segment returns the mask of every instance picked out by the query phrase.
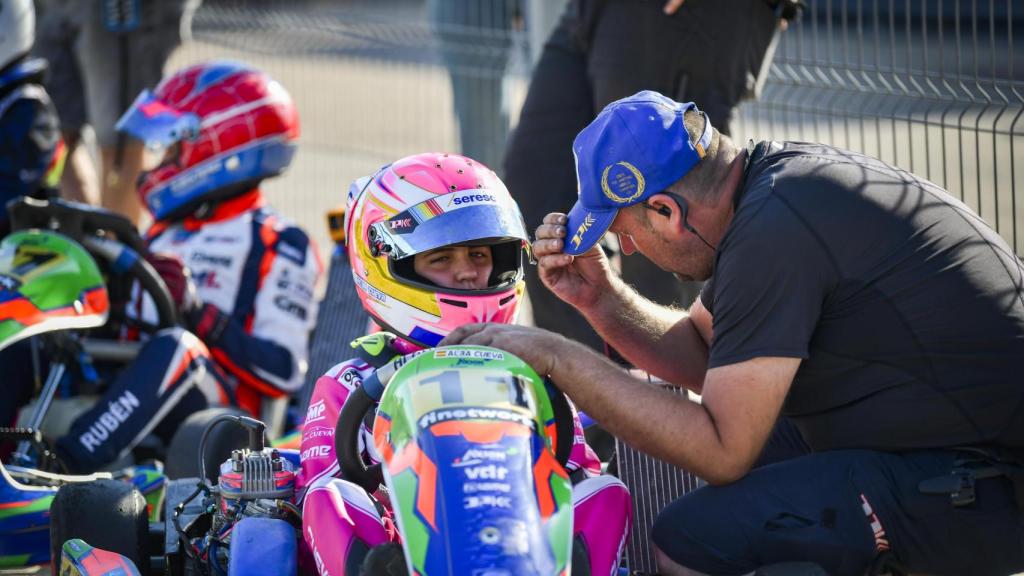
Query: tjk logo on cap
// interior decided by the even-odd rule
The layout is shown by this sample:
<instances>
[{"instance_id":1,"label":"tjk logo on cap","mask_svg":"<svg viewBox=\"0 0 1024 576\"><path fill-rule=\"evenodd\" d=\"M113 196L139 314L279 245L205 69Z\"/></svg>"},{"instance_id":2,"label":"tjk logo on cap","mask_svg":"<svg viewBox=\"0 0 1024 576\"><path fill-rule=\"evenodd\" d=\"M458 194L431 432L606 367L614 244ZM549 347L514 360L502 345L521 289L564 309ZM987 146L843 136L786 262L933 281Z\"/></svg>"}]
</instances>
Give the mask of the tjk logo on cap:
<instances>
[{"instance_id":1,"label":"tjk logo on cap","mask_svg":"<svg viewBox=\"0 0 1024 576\"><path fill-rule=\"evenodd\" d=\"M621 161L605 167L602 173L601 182L602 191L609 199L617 203L624 204L634 201L642 195L645 189L645 180L640 170L628 162Z\"/></svg>"},{"instance_id":2,"label":"tjk logo on cap","mask_svg":"<svg viewBox=\"0 0 1024 576\"><path fill-rule=\"evenodd\" d=\"M588 213L577 229L572 239L573 247L578 248L584 235L593 224L595 220L592 214Z\"/></svg>"}]
</instances>

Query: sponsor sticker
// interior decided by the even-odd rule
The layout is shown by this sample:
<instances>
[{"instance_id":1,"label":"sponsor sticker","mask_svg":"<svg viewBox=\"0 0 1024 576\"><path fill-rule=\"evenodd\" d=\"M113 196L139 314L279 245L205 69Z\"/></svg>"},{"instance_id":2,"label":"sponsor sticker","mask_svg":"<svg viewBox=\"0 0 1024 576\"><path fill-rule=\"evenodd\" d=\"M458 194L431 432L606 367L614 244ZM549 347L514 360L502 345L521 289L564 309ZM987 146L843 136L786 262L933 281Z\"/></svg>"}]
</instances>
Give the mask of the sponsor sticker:
<instances>
[{"instance_id":1,"label":"sponsor sticker","mask_svg":"<svg viewBox=\"0 0 1024 576\"><path fill-rule=\"evenodd\" d=\"M492 350L456 349L440 349L434 351L434 359L456 358L485 360L504 360L505 356L503 352Z\"/></svg>"},{"instance_id":2,"label":"sponsor sticker","mask_svg":"<svg viewBox=\"0 0 1024 576\"><path fill-rule=\"evenodd\" d=\"M457 408L453 409L441 409L432 411L420 417L418 422L421 429L426 429L438 423L453 420L483 420L502 421L516 423L533 428L536 422L530 417L521 413L509 410L494 408Z\"/></svg>"},{"instance_id":3,"label":"sponsor sticker","mask_svg":"<svg viewBox=\"0 0 1024 576\"><path fill-rule=\"evenodd\" d=\"M324 413L326 408L325 400L321 400L310 405L307 410L305 425L324 419L325 415Z\"/></svg>"},{"instance_id":4,"label":"sponsor sticker","mask_svg":"<svg viewBox=\"0 0 1024 576\"><path fill-rule=\"evenodd\" d=\"M498 202L496 198L493 194L480 193L476 192L463 193L453 194L448 204L449 207L472 205L473 204L495 204Z\"/></svg>"},{"instance_id":5,"label":"sponsor sticker","mask_svg":"<svg viewBox=\"0 0 1024 576\"><path fill-rule=\"evenodd\" d=\"M512 492L510 484L502 482L466 482L463 486L463 493L493 492L508 493Z\"/></svg>"},{"instance_id":6,"label":"sponsor sticker","mask_svg":"<svg viewBox=\"0 0 1024 576\"><path fill-rule=\"evenodd\" d=\"M464 497L464 507L467 509L474 509L486 507L495 508L510 509L512 506L511 498L507 496L485 494L483 495L474 495Z\"/></svg>"}]
</instances>

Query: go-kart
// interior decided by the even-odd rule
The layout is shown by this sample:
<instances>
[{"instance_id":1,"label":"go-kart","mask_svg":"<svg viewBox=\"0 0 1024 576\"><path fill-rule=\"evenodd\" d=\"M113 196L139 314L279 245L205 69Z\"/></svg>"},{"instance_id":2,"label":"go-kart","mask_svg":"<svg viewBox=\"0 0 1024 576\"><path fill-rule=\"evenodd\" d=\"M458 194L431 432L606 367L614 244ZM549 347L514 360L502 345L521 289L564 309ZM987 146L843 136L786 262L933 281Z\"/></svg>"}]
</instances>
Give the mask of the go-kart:
<instances>
[{"instance_id":1,"label":"go-kart","mask_svg":"<svg viewBox=\"0 0 1024 576\"><path fill-rule=\"evenodd\" d=\"M487 347L456 346L428 350L384 366L346 403L334 436L344 476L374 492L385 484L401 531L405 566L409 574L569 575L590 573L574 547L572 487L563 463L568 460L573 437L572 413L564 396L550 391L525 363L507 353ZM240 416L225 416L209 424L196 458L205 453L205 438L221 421L233 421L250 431L249 447L235 451L221 466L216 484L194 478L169 481L164 524L131 527L132 532L110 536L159 547L140 554L150 564L140 573L199 574L298 574L300 512L292 505L296 454L263 446L263 423ZM371 466L359 455L359 426L380 397L374 424L374 440L385 464ZM66 486L58 499L71 495L109 504L117 499L111 482ZM93 513L95 506L60 508L61 522L75 522L74 517ZM72 568L82 547L79 543L63 550L62 564ZM343 554L339 546L325 543L312 554ZM77 566L80 575L107 574Z\"/></svg>"},{"instance_id":2,"label":"go-kart","mask_svg":"<svg viewBox=\"0 0 1024 576\"><path fill-rule=\"evenodd\" d=\"M137 348L110 338L111 322L149 332L177 324L175 309L164 284L154 270L140 257L145 246L128 220L109 212L71 203L23 198L8 205L13 232L0 243L0 351L19 343L32 343L21 361L34 364L37 389L28 419L21 427L0 427L0 442L16 443L16 448L0 466L0 569L48 563L51 557L49 516L51 503L60 485L113 477L108 473L74 476L60 473L63 468L48 446L45 431L54 421L54 406L60 404L68 373L74 371L87 383L98 385L94 362L129 362ZM137 281L153 298L160 319L155 325L120 316L118 304L128 299L131 283ZM131 481L148 499L148 508L158 511L163 478L155 467L141 467L119 472L118 477ZM49 361L44 384L42 380L42 357Z\"/></svg>"},{"instance_id":3,"label":"go-kart","mask_svg":"<svg viewBox=\"0 0 1024 576\"><path fill-rule=\"evenodd\" d=\"M511 354L490 347L454 346L426 350L381 368L347 399L336 427L335 442L343 477L372 493L385 484L399 526L407 574L495 574L538 575L589 574L583 554L574 554L572 488L566 466L573 442L573 416L565 396L539 378L530 367ZM384 463L367 466L358 444L360 425L380 399L373 425L374 444ZM320 553L343 553L326 547Z\"/></svg>"}]
</instances>

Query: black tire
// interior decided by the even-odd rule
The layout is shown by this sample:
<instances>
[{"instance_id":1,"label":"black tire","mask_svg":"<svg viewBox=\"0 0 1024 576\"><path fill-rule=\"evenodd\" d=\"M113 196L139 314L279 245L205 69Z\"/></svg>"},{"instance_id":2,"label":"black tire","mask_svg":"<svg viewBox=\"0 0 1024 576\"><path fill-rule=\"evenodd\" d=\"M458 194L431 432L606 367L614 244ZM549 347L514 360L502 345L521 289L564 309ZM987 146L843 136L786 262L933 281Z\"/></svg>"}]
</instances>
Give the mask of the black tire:
<instances>
[{"instance_id":1,"label":"black tire","mask_svg":"<svg viewBox=\"0 0 1024 576\"><path fill-rule=\"evenodd\" d=\"M408 576L408 571L401 545L393 542L379 545L366 552L358 572L359 576ZM356 541L361 545L361 541Z\"/></svg>"},{"instance_id":2,"label":"black tire","mask_svg":"<svg viewBox=\"0 0 1024 576\"><path fill-rule=\"evenodd\" d=\"M79 538L94 547L120 554L132 561L142 574L149 574L148 525L146 501L137 488L126 482L105 479L91 482L67 484L60 488L51 505L50 539L53 562L53 573L57 574L60 567L61 548L68 539Z\"/></svg>"},{"instance_id":3,"label":"black tire","mask_svg":"<svg viewBox=\"0 0 1024 576\"><path fill-rule=\"evenodd\" d=\"M576 536L573 541L572 554L572 565L571 576L592 576L592 569L590 563L589 551L581 536Z\"/></svg>"},{"instance_id":4,"label":"black tire","mask_svg":"<svg viewBox=\"0 0 1024 576\"><path fill-rule=\"evenodd\" d=\"M165 475L170 479L199 477L198 463L199 455L199 445L206 426L216 417L224 414L248 416L248 414L238 408L222 407L204 409L189 416L181 425L172 438L167 454L165 465ZM230 457L232 450L246 447L248 443L248 434L246 430L229 422L218 424L207 438L205 459L207 480L215 483L219 474L219 465Z\"/></svg>"}]
</instances>

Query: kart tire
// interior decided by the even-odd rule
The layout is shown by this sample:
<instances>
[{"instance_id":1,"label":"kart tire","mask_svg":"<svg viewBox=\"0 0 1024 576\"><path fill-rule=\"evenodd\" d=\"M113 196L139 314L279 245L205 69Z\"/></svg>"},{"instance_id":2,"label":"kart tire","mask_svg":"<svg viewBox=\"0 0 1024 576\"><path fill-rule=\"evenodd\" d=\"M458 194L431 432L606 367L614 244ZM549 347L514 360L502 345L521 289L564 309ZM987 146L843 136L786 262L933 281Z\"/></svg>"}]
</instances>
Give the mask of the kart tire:
<instances>
[{"instance_id":1,"label":"kart tire","mask_svg":"<svg viewBox=\"0 0 1024 576\"><path fill-rule=\"evenodd\" d=\"M359 576L409 576L401 544L392 542L377 546L369 550L365 555L358 572Z\"/></svg>"},{"instance_id":2,"label":"kart tire","mask_svg":"<svg viewBox=\"0 0 1024 576\"><path fill-rule=\"evenodd\" d=\"M592 576L592 569L590 563L590 558L588 549L581 536L577 535L573 540L572 555L572 565L571 576Z\"/></svg>"},{"instance_id":3,"label":"kart tire","mask_svg":"<svg viewBox=\"0 0 1024 576\"><path fill-rule=\"evenodd\" d=\"M165 465L165 474L169 479L192 478L199 477L198 464L198 452L201 439L206 426L215 418L223 414L249 416L245 411L230 407L216 407L202 410L191 415L184 421L174 435L168 448ZM248 443L248 432L241 427L226 422L215 427L210 433L207 439L205 460L206 470L206 478L213 482L217 481L220 465L230 457L232 450L246 447Z\"/></svg>"},{"instance_id":4,"label":"kart tire","mask_svg":"<svg viewBox=\"0 0 1024 576\"><path fill-rule=\"evenodd\" d=\"M120 554L132 561L142 574L149 573L150 563L147 503L140 491L130 483L114 480L103 479L90 482L66 484L59 489L50 507L50 543L54 575L60 569L61 546L69 539L80 538L94 547Z\"/></svg>"}]
</instances>

